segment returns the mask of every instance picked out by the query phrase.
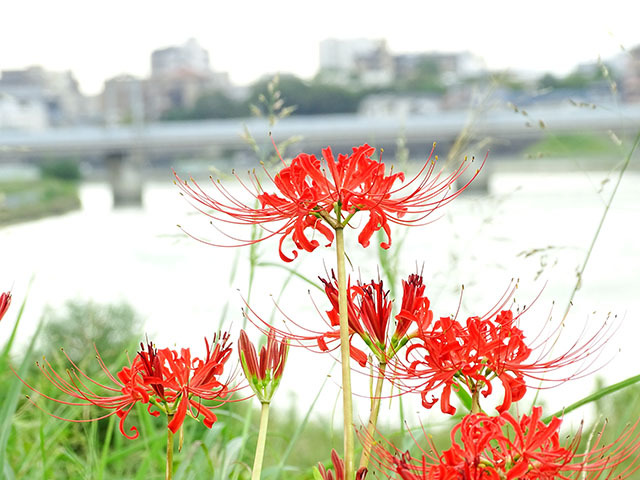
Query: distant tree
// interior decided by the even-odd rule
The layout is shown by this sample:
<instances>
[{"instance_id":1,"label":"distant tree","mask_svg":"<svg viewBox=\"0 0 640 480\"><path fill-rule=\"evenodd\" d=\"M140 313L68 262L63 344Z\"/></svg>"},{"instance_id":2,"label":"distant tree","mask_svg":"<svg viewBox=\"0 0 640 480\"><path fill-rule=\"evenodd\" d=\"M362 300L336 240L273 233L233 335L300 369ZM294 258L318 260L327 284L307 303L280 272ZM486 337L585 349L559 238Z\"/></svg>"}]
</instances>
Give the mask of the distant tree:
<instances>
[{"instance_id":1,"label":"distant tree","mask_svg":"<svg viewBox=\"0 0 640 480\"><path fill-rule=\"evenodd\" d=\"M427 75L423 76L416 76L398 84L395 90L401 92L431 93L441 94L448 90L439 77L434 77Z\"/></svg>"},{"instance_id":2,"label":"distant tree","mask_svg":"<svg viewBox=\"0 0 640 480\"><path fill-rule=\"evenodd\" d=\"M610 71L605 65L599 68L595 67L590 71L584 71L576 70L563 77L557 77L550 73L545 74L539 78L537 83L539 88L547 88L558 89L562 88L577 89L585 88L597 84L602 83L605 79L605 73L606 71L608 76Z\"/></svg>"},{"instance_id":3,"label":"distant tree","mask_svg":"<svg viewBox=\"0 0 640 480\"><path fill-rule=\"evenodd\" d=\"M504 72L496 72L483 74L472 79L467 80L467 83L475 83L494 84L498 86L506 88L513 91L522 91L526 89L526 82L519 78L511 72L506 71Z\"/></svg>"},{"instance_id":4,"label":"distant tree","mask_svg":"<svg viewBox=\"0 0 640 480\"><path fill-rule=\"evenodd\" d=\"M400 92L433 93L440 94L446 92L446 87L443 81L441 69L437 61L433 59L425 58L418 63L409 76L398 81L395 85L393 90Z\"/></svg>"},{"instance_id":5,"label":"distant tree","mask_svg":"<svg viewBox=\"0 0 640 480\"><path fill-rule=\"evenodd\" d=\"M558 88L560 84L560 80L557 77L550 73L547 73L540 77L537 82L538 88L542 89L551 88Z\"/></svg>"},{"instance_id":6,"label":"distant tree","mask_svg":"<svg viewBox=\"0 0 640 480\"><path fill-rule=\"evenodd\" d=\"M315 81L307 82L293 75L280 75L279 84L279 89L286 104L296 106L295 114L304 115L338 113L351 113L357 111L359 103L362 98L362 92L355 92L346 88ZM263 79L252 85L249 103L258 104L260 96L266 94L269 80Z\"/></svg>"},{"instance_id":7,"label":"distant tree","mask_svg":"<svg viewBox=\"0 0 640 480\"><path fill-rule=\"evenodd\" d=\"M224 118L230 118L245 117L249 115L249 109L246 102L234 100L221 91L212 91L204 94L197 99L193 107L189 108L175 108L168 111L162 116L161 120L194 120Z\"/></svg>"},{"instance_id":8,"label":"distant tree","mask_svg":"<svg viewBox=\"0 0 640 480\"><path fill-rule=\"evenodd\" d=\"M44 355L53 356L60 348L64 348L66 353L80 365L95 368L95 355L97 350L107 365L111 364L125 353L128 348L134 347L142 340L141 333L142 322L137 312L128 303L103 304L83 300L79 301L67 301L63 308L58 308L47 307L43 315L45 321L42 333L39 337L39 349Z\"/></svg>"},{"instance_id":9,"label":"distant tree","mask_svg":"<svg viewBox=\"0 0 640 480\"><path fill-rule=\"evenodd\" d=\"M76 160L68 158L57 158L55 159L51 159L40 164L40 173L42 178L50 178L68 181L77 181L81 179L81 173L79 165Z\"/></svg>"}]
</instances>

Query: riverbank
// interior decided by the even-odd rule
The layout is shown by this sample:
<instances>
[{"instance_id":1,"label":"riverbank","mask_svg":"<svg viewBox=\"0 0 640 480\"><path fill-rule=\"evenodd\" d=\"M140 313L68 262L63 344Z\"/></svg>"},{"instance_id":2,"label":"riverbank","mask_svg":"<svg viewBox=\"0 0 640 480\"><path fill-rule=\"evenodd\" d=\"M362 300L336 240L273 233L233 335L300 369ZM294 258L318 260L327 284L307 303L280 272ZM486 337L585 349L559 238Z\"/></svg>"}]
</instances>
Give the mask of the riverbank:
<instances>
[{"instance_id":1,"label":"riverbank","mask_svg":"<svg viewBox=\"0 0 640 480\"><path fill-rule=\"evenodd\" d=\"M28 180L0 181L0 226L43 218L49 216L63 214L80 208L81 204L78 192L78 186L76 182L66 181L55 179L44 179L40 180Z\"/></svg>"}]
</instances>

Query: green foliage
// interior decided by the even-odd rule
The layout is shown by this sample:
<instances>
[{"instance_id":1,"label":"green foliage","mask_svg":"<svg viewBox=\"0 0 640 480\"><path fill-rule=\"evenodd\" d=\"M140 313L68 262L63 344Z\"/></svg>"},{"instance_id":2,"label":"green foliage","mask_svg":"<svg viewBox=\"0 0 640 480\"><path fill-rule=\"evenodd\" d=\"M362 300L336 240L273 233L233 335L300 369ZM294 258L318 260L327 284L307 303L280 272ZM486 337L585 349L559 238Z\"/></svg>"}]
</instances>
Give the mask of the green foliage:
<instances>
[{"instance_id":1,"label":"green foliage","mask_svg":"<svg viewBox=\"0 0 640 480\"><path fill-rule=\"evenodd\" d=\"M281 75L279 79L279 89L282 93L282 98L287 104L296 106L296 114L305 115L339 113L352 113L357 111L358 105L363 96L363 92L354 92L348 89L334 85L330 85L318 82L307 82L293 75ZM252 85L249 103L256 104L261 102L260 98L268 94L268 87L270 80L264 79Z\"/></svg>"},{"instance_id":2,"label":"green foliage","mask_svg":"<svg viewBox=\"0 0 640 480\"><path fill-rule=\"evenodd\" d=\"M52 178L47 178L35 181L31 180L0 182L0 225L36 219L50 215L62 214L80 207L80 201L76 183Z\"/></svg>"},{"instance_id":3,"label":"green foliage","mask_svg":"<svg viewBox=\"0 0 640 480\"><path fill-rule=\"evenodd\" d=\"M40 171L42 179L56 179L66 181L79 181L82 177L79 165L76 160L67 158L61 158L57 159L53 159L40 163Z\"/></svg>"},{"instance_id":4,"label":"green foliage","mask_svg":"<svg viewBox=\"0 0 640 480\"><path fill-rule=\"evenodd\" d=\"M441 94L446 92L446 87L443 82L441 69L437 61L427 58L421 60L409 77L401 81L396 85L395 90L401 92L430 93Z\"/></svg>"},{"instance_id":5,"label":"green foliage","mask_svg":"<svg viewBox=\"0 0 640 480\"><path fill-rule=\"evenodd\" d=\"M609 70L606 66L602 65L598 68L595 68L587 72L576 70L563 77L559 77L549 73L545 74L537 80L538 88L545 89L545 88L556 89L582 89L597 84L602 83L610 77Z\"/></svg>"},{"instance_id":6,"label":"green foliage","mask_svg":"<svg viewBox=\"0 0 640 480\"><path fill-rule=\"evenodd\" d=\"M611 137L604 133L599 134L595 133L583 134L572 134L548 135L537 142L527 147L525 153L533 156L542 157L554 156L565 157L586 157L609 156L616 153L623 153L623 149Z\"/></svg>"},{"instance_id":7,"label":"green foliage","mask_svg":"<svg viewBox=\"0 0 640 480\"><path fill-rule=\"evenodd\" d=\"M640 383L636 383L617 391L613 394L602 396L595 401L596 412L597 412L596 418L603 420L605 419L608 423L605 430L605 443L610 443L618 438L623 431L629 424L633 424L640 416L640 404L637 399L640 398ZM603 378L598 378L596 392L608 391Z\"/></svg>"},{"instance_id":8,"label":"green foliage","mask_svg":"<svg viewBox=\"0 0 640 480\"><path fill-rule=\"evenodd\" d=\"M219 90L206 93L197 99L192 108L177 108L169 110L162 116L162 120L177 121L210 119L239 118L246 117L255 112L255 106L271 105L276 109L285 102L296 107L286 114L294 113L304 115L340 113L351 113L356 112L360 101L366 92L355 92L345 88L318 82L307 82L293 75L283 75L279 77L277 90L272 88L273 80L266 78L258 81L251 86L249 98L244 101L234 99ZM272 98L276 91L281 92L282 97ZM273 112L266 111L266 116L270 116Z\"/></svg>"},{"instance_id":9,"label":"green foliage","mask_svg":"<svg viewBox=\"0 0 640 480\"><path fill-rule=\"evenodd\" d=\"M7 366L8 353L16 335L12 335L0 359L4 363L0 375L0 394L2 405L0 421L3 425L0 447L6 442L5 457L5 472L0 478L59 479L164 479L166 436L166 419L149 416L145 405L137 405L127 420L124 428L138 427L140 438L131 441L120 434L117 417L86 423L77 422L106 414L102 409L57 404L44 397L65 399L64 394L55 388L37 368L26 368L47 352L47 358L61 375L71 366L57 350L61 345L78 366L89 371L96 381L109 384L107 377L96 364L94 342L110 372L115 375L128 361L125 352L133 355L139 340L140 320L134 310L127 304L104 305L91 302L68 302L59 310L48 308L42 319L46 322L18 363L21 377L41 395L28 390ZM252 398L238 403L229 403L216 410L218 419L211 431L193 419L184 423L184 448L174 455L176 480L211 478L215 480L227 480L235 475L240 480L249 480L258 424L248 423L247 435L242 435L248 410L257 410ZM309 414L302 419L292 407L286 411L273 411L265 466L271 473L265 473L265 478L276 478L283 470L287 478L311 478L311 468L319 459L328 458L331 448L337 448L325 421L309 421ZM32 399L19 401L21 391ZM67 422L52 416L76 421Z\"/></svg>"},{"instance_id":10,"label":"green foliage","mask_svg":"<svg viewBox=\"0 0 640 480\"><path fill-rule=\"evenodd\" d=\"M198 98L192 108L175 108L168 111L162 115L161 120L178 121L188 120L217 119L245 117L249 115L249 109L246 102L239 101L232 98L221 91L212 91L204 94Z\"/></svg>"},{"instance_id":11,"label":"green foliage","mask_svg":"<svg viewBox=\"0 0 640 480\"><path fill-rule=\"evenodd\" d=\"M112 364L122 357L123 353L129 349L136 350L141 337L142 322L135 310L128 303L108 304L100 304L90 301L68 301L62 309L46 308L43 317L44 322L43 333L38 346L42 354L48 356L62 348L73 359L82 367L86 363L93 363L96 349L106 364Z\"/></svg>"}]
</instances>

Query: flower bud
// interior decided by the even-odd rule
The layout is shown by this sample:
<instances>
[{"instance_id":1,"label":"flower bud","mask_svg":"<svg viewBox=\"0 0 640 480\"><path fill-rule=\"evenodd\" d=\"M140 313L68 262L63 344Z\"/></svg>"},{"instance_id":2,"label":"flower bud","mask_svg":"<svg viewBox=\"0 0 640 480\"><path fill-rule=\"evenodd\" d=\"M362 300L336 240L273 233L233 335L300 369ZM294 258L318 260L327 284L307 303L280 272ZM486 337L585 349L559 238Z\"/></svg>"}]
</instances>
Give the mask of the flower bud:
<instances>
[{"instance_id":1,"label":"flower bud","mask_svg":"<svg viewBox=\"0 0 640 480\"><path fill-rule=\"evenodd\" d=\"M261 403L269 403L280 382L287 356L289 344L287 338L281 341L277 339L274 330L270 330L267 339L266 345L261 348L258 356L255 347L250 341L244 330L242 330L238 344L240 360L244 373L252 389Z\"/></svg>"},{"instance_id":2,"label":"flower bud","mask_svg":"<svg viewBox=\"0 0 640 480\"><path fill-rule=\"evenodd\" d=\"M11 301L11 292L5 292L1 294L0 295L0 320L1 320L8 309L10 305Z\"/></svg>"}]
</instances>

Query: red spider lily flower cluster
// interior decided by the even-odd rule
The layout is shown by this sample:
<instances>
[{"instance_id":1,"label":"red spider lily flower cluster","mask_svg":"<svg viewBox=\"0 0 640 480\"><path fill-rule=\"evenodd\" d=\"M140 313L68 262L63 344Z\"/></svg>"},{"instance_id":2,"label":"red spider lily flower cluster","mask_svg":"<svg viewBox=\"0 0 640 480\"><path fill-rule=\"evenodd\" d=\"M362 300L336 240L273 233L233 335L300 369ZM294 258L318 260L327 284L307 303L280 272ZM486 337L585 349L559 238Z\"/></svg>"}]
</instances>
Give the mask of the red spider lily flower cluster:
<instances>
[{"instance_id":1,"label":"red spider lily flower cluster","mask_svg":"<svg viewBox=\"0 0 640 480\"><path fill-rule=\"evenodd\" d=\"M270 402L281 380L288 353L288 342L286 339L279 341L276 337L275 331L271 330L268 333L266 346L261 347L259 355L258 355L254 346L250 341L244 330L241 330L238 345L240 360L245 376L248 380L249 384L261 403L266 403Z\"/></svg>"},{"instance_id":2,"label":"red spider lily flower cluster","mask_svg":"<svg viewBox=\"0 0 640 480\"><path fill-rule=\"evenodd\" d=\"M43 374L57 389L75 399L71 401L50 397L43 394L24 382L31 389L45 398L64 405L90 406L94 405L111 411L105 415L87 420L61 419L76 422L95 421L116 414L120 419L119 427L122 435L134 440L139 434L135 425L129 429L130 435L125 430L124 422L136 403L147 404L148 413L156 417L163 412L168 416L168 428L174 433L180 429L187 415L195 419L202 417L204 425L210 429L217 418L213 410L231 399L234 389L229 386L229 382L220 380L225 365L232 351L229 341L229 334L216 335L211 345L205 338L206 350L204 358L192 357L190 350L185 347L179 352L167 348L159 350L150 343L141 345L141 349L128 366L124 367L114 376L97 353L98 363L110 383L104 384L91 378L84 372L67 356L73 368L62 375L47 361L36 363Z\"/></svg>"},{"instance_id":3,"label":"red spider lily flower cluster","mask_svg":"<svg viewBox=\"0 0 640 480\"><path fill-rule=\"evenodd\" d=\"M12 297L10 292L3 292L0 296L0 320L1 320L7 311L10 305Z\"/></svg>"},{"instance_id":4,"label":"red spider lily flower cluster","mask_svg":"<svg viewBox=\"0 0 640 480\"><path fill-rule=\"evenodd\" d=\"M389 296L389 291L384 289L382 280L363 283L359 281L354 286L348 286L348 316L350 332L359 336L381 363L386 363L408 339L406 335L412 323L415 323L418 329L430 322L433 315L429 309L430 301L424 294L425 288L421 274L411 274L407 280L403 280L403 293L400 313L395 316L395 329L390 337L390 330L394 324L392 320L392 302ZM332 310L326 312L331 326L337 328L318 339L321 350L328 350L327 341L339 339L339 314L337 281L332 271L332 281L319 278L324 285L325 292L332 305ZM367 354L352 345L351 356L362 366L366 366Z\"/></svg>"},{"instance_id":5,"label":"red spider lily flower cluster","mask_svg":"<svg viewBox=\"0 0 640 480\"><path fill-rule=\"evenodd\" d=\"M400 312L392 320L392 304L389 291L384 289L382 280L375 280L365 283L359 281L354 285L348 284L348 322L351 340L355 334L361 338L380 363L386 363L398 353L411 337L416 335L418 331L430 324L433 317L429 299L424 295L425 287L422 276L418 274L411 274L407 280L402 280L403 290ZM276 329L258 316L249 319L266 333L273 332L297 345L322 352L332 351L339 347L340 338L339 323L338 288L334 272L332 271L330 280L319 277L332 308L326 312L328 320L326 324L331 330L315 331L296 323L291 319L287 322L295 325L304 332L300 333ZM350 348L350 357L363 367L368 363L368 354L351 343ZM409 332L412 325L416 327Z\"/></svg>"},{"instance_id":6,"label":"red spider lily flower cluster","mask_svg":"<svg viewBox=\"0 0 640 480\"><path fill-rule=\"evenodd\" d=\"M503 386L504 396L503 403L496 408L498 412L505 412L512 403L522 399L527 389L526 379L559 383L582 375L589 366L584 360L603 346L608 337L608 328L604 327L582 344L576 342L568 351L549 360L544 358L549 355L551 342L547 339L536 346L527 345L523 331L516 324L520 315L515 316L511 310L503 310L496 314L490 314L485 317L469 317L464 325L454 318L442 317L427 328L424 324L406 351L406 362L397 362L393 379L400 385L421 393L423 406L430 409L438 400L432 392L441 387L440 406L443 413L454 414L457 409L450 404L451 389L466 388L474 397L481 393L485 397L492 393L492 381L497 378ZM569 376L561 378L546 378L549 373L577 363L576 370ZM542 350L534 359L533 350ZM413 386L401 385L404 379Z\"/></svg>"},{"instance_id":7,"label":"red spider lily flower cluster","mask_svg":"<svg viewBox=\"0 0 640 480\"><path fill-rule=\"evenodd\" d=\"M376 150L367 144L354 148L351 155L339 154L336 160L330 147L322 150L323 162L313 155L302 153L281 169L272 179L277 193L266 192L254 172L251 177L252 189L238 179L260 205L257 209L236 198L218 181L211 180L216 190L214 195L209 195L192 179L187 183L176 174L176 183L197 209L214 220L232 224L261 225L267 233L258 239L245 241L233 238L235 245L245 245L280 235L279 251L281 259L288 262L297 258L298 250L293 250L290 257L283 252L283 241L290 236L297 249L311 252L319 246L318 240L308 237L307 229L314 230L324 237L330 246L335 236L331 228L343 228L358 211L366 211L370 215L359 234L358 241L363 247L367 247L373 234L382 228L388 239L380 244L382 248L389 248L391 241L390 223L405 225L420 223L436 209L458 196L471 181L457 190L452 190L452 185L464 172L470 163L464 162L447 176L435 169L436 162L432 160L433 148L426 163L415 177L400 186L395 186L405 180L404 172L386 173L385 164L371 158ZM275 223L274 227L266 226Z\"/></svg>"},{"instance_id":8,"label":"red spider lily flower cluster","mask_svg":"<svg viewBox=\"0 0 640 480\"><path fill-rule=\"evenodd\" d=\"M451 448L439 454L429 438L430 451L421 450L421 458L412 457L408 451L403 453L394 448L392 454L379 444L374 447L378 463L384 468L393 472L403 480L449 479L542 480L569 479L627 478L640 468L638 422L628 429L612 444L602 445L603 428L590 444L586 453L577 453L582 438L580 432L565 445L561 444L559 431L562 421L554 416L548 424L542 421L542 407L534 407L531 415L524 415L518 420L506 411L493 418L482 413L468 415L451 430ZM629 462L621 471L615 472L624 462Z\"/></svg>"},{"instance_id":9,"label":"red spider lily flower cluster","mask_svg":"<svg viewBox=\"0 0 640 480\"><path fill-rule=\"evenodd\" d=\"M345 475L344 462L333 448L331 454L331 459L333 466L333 471L326 469L324 465L320 462L314 470L314 480L346 480ZM368 471L366 467L361 467L356 473L355 480L364 480Z\"/></svg>"}]
</instances>

